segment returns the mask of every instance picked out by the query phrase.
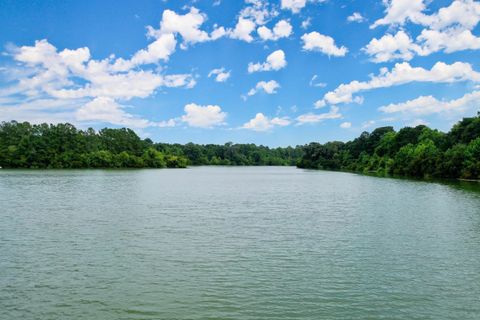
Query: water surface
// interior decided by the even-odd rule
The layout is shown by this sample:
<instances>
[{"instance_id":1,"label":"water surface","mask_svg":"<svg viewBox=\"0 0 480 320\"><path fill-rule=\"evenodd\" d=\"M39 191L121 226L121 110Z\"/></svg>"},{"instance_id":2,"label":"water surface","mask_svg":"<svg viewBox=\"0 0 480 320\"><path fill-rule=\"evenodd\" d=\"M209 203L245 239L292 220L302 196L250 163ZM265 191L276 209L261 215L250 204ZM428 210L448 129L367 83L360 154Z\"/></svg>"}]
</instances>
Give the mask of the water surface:
<instances>
[{"instance_id":1,"label":"water surface","mask_svg":"<svg viewBox=\"0 0 480 320\"><path fill-rule=\"evenodd\" d=\"M457 185L379 178L343 173L304 170L278 167L200 167L182 170L80 171L0 171L0 319L333 319L480 319L480 194Z\"/></svg>"}]
</instances>

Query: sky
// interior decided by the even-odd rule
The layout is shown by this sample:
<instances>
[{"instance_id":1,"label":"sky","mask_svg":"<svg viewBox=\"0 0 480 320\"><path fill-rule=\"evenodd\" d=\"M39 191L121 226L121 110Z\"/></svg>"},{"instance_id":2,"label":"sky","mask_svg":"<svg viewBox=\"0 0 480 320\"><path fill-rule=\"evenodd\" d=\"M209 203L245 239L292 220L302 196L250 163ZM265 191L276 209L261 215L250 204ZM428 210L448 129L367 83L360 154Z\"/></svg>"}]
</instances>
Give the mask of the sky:
<instances>
[{"instance_id":1,"label":"sky","mask_svg":"<svg viewBox=\"0 0 480 320\"><path fill-rule=\"evenodd\" d=\"M0 0L0 121L69 122L80 128L130 127L141 136L158 142L195 143L253 143L274 146L300 145L311 142L346 141L382 126L402 127L423 124L445 131L463 117L476 115L480 108L480 1L468 0L181 0L104 0L100 1L42 0Z\"/></svg>"}]
</instances>

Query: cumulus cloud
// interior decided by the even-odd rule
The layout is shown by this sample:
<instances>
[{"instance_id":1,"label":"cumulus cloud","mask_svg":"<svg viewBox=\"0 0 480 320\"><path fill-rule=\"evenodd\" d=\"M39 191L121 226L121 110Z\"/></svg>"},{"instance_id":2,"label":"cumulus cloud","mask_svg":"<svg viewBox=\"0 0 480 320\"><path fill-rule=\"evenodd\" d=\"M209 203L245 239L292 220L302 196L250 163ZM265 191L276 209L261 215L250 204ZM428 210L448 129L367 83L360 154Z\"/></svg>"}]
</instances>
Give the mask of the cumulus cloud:
<instances>
[{"instance_id":1,"label":"cumulus cloud","mask_svg":"<svg viewBox=\"0 0 480 320\"><path fill-rule=\"evenodd\" d=\"M308 29L306 28L310 27L311 23L311 19L309 16L308 18L303 21L302 20L301 27L303 29Z\"/></svg>"},{"instance_id":2,"label":"cumulus cloud","mask_svg":"<svg viewBox=\"0 0 480 320\"><path fill-rule=\"evenodd\" d=\"M352 128L350 127L352 126L351 122L344 122L340 124L340 127L344 129Z\"/></svg>"},{"instance_id":3,"label":"cumulus cloud","mask_svg":"<svg viewBox=\"0 0 480 320\"><path fill-rule=\"evenodd\" d=\"M382 2L386 5L385 15L386 16L376 21L375 21L371 28L375 28L382 25L386 25L395 24L400 25L404 24L408 20L415 22L419 22L423 16L422 11L424 11L426 7L424 1L425 0L386 0Z\"/></svg>"},{"instance_id":4,"label":"cumulus cloud","mask_svg":"<svg viewBox=\"0 0 480 320\"><path fill-rule=\"evenodd\" d=\"M163 34L158 37L155 41L148 45L146 49L142 49L136 52L131 59L126 59L120 58L116 59L114 63L111 67L111 70L117 72L128 71L133 68L140 65L153 64L157 64L162 60L167 62L169 58L175 51L177 42L173 34Z\"/></svg>"},{"instance_id":5,"label":"cumulus cloud","mask_svg":"<svg viewBox=\"0 0 480 320\"><path fill-rule=\"evenodd\" d=\"M249 19L253 21L257 25L263 25L267 23L271 19L278 15L278 11L271 5L269 1L261 0L244 0L247 6L243 8L240 12L239 16L240 18Z\"/></svg>"},{"instance_id":6,"label":"cumulus cloud","mask_svg":"<svg viewBox=\"0 0 480 320\"><path fill-rule=\"evenodd\" d=\"M206 15L202 13L195 7L191 7L189 12L183 15L170 10L164 10L162 16L160 23L160 28L157 30L150 26L147 27L149 35L156 38L160 38L162 35L169 34L174 35L179 34L183 39L183 44L182 48L186 48L188 44L192 44L200 42L215 40L225 35L227 31L222 27L216 27L210 34L200 28L206 20Z\"/></svg>"},{"instance_id":7,"label":"cumulus cloud","mask_svg":"<svg viewBox=\"0 0 480 320\"><path fill-rule=\"evenodd\" d=\"M379 39L374 38L370 42L363 50L372 57L372 61L377 63L400 59L408 61L414 57L414 54L420 51L420 47L414 44L409 35L405 31L401 30L394 35L388 33Z\"/></svg>"},{"instance_id":8,"label":"cumulus cloud","mask_svg":"<svg viewBox=\"0 0 480 320\"><path fill-rule=\"evenodd\" d=\"M460 62L456 62L450 65L442 62L437 62L430 70L419 67L413 67L407 62L397 63L390 71L386 68L382 68L377 76L372 76L370 80L362 82L356 80L346 84L342 84L332 91L325 94L322 100L317 101L318 105L349 103L357 101L359 97L353 97L354 94L364 91L395 86L413 82L421 82L450 83L464 81L480 82L480 73L473 70L471 64Z\"/></svg>"},{"instance_id":9,"label":"cumulus cloud","mask_svg":"<svg viewBox=\"0 0 480 320\"><path fill-rule=\"evenodd\" d=\"M193 76L189 74L175 74L167 75L139 68L131 69L135 65L154 63L159 59L168 59L168 54L160 48L165 48L163 44L158 49L156 41L148 47L137 52L130 60L116 59L112 57L102 60L92 59L89 48L67 49L60 51L46 40L37 40L33 46L10 47L10 56L17 64L16 68L23 71L15 73L8 86L0 90L0 99L12 97L22 102L17 108L24 110L26 101L59 100L65 105L83 106L78 116L73 116L73 110L68 118L80 121L87 120L86 112L93 112L93 108L110 108L114 116L110 118L113 124L119 124L120 119L128 119L132 126L139 127L146 123L154 125L154 123L142 122L135 117L129 117L117 100L125 101L135 98L145 98L151 96L160 87L182 87L191 88L196 84ZM65 110L52 110L37 111L37 112L50 113L58 112L64 114ZM169 36L156 39L161 42L175 40ZM107 119L101 119L96 115L100 122Z\"/></svg>"},{"instance_id":10,"label":"cumulus cloud","mask_svg":"<svg viewBox=\"0 0 480 320\"><path fill-rule=\"evenodd\" d=\"M316 123L329 119L337 119L342 117L342 116L339 112L339 108L336 106L331 106L329 111L325 113L316 114L314 113L309 113L301 115L296 118L297 124L298 125L300 125L312 123Z\"/></svg>"},{"instance_id":11,"label":"cumulus cloud","mask_svg":"<svg viewBox=\"0 0 480 320\"><path fill-rule=\"evenodd\" d=\"M377 63L401 59L399 60L410 61L415 55L426 56L436 52L442 51L449 53L465 50L476 50L480 49L480 37L474 36L470 30L462 30L457 28L453 28L443 31L424 29L414 42L404 30L398 31L395 35L387 34L379 39L374 38L370 42L363 50L372 57L371 60Z\"/></svg>"},{"instance_id":12,"label":"cumulus cloud","mask_svg":"<svg viewBox=\"0 0 480 320\"><path fill-rule=\"evenodd\" d=\"M269 118L262 113L257 113L255 117L243 125L242 128L260 132L264 131L268 131L272 129L276 126L280 126L282 127L290 125L291 121L286 117L282 118L276 117L272 119Z\"/></svg>"},{"instance_id":13,"label":"cumulus cloud","mask_svg":"<svg viewBox=\"0 0 480 320\"><path fill-rule=\"evenodd\" d=\"M230 71L226 71L225 68L218 68L210 71L210 72L208 75L209 79L212 76L214 76L216 82L226 82L230 77L231 73Z\"/></svg>"},{"instance_id":14,"label":"cumulus cloud","mask_svg":"<svg viewBox=\"0 0 480 320\"><path fill-rule=\"evenodd\" d=\"M292 27L290 23L286 20L280 20L280 21L276 23L276 24L272 30L265 26L262 26L257 29L257 32L261 39L266 41L267 40L271 40L275 41L281 38L285 38L289 37L292 33Z\"/></svg>"},{"instance_id":15,"label":"cumulus cloud","mask_svg":"<svg viewBox=\"0 0 480 320\"><path fill-rule=\"evenodd\" d=\"M412 59L414 55L426 56L436 52L443 51L447 53L464 50L480 50L480 38L473 34L472 30L477 26L480 20L480 3L472 0L454 0L449 6L441 8L435 13L428 15L423 12L426 8L425 1L417 0L410 1L398 0L387 1L387 15L373 24L372 28L382 25L404 25L407 21L427 27L413 40L405 31L401 30L394 35L388 34L378 39L373 39L363 50L371 55L374 62L384 62L397 59L408 60Z\"/></svg>"},{"instance_id":16,"label":"cumulus cloud","mask_svg":"<svg viewBox=\"0 0 480 320\"><path fill-rule=\"evenodd\" d=\"M474 36L470 30L462 30L458 28L452 28L442 31L424 29L417 38L417 42L421 48L417 53L420 55L425 56L442 50L447 53L465 50L476 50L480 49L480 37Z\"/></svg>"},{"instance_id":17,"label":"cumulus cloud","mask_svg":"<svg viewBox=\"0 0 480 320\"><path fill-rule=\"evenodd\" d=\"M441 8L438 12L430 16L423 16L420 23L436 30L441 30L453 26L471 30L480 22L480 4L478 1L470 0L455 0L449 5L451 6Z\"/></svg>"},{"instance_id":18,"label":"cumulus cloud","mask_svg":"<svg viewBox=\"0 0 480 320\"><path fill-rule=\"evenodd\" d=\"M269 80L271 81L261 81L256 84L255 88L250 89L250 90L247 94L248 96L252 96L256 94L260 91L262 91L266 93L267 94L273 94L277 93L276 89L280 88L280 87L279 83L274 80Z\"/></svg>"},{"instance_id":19,"label":"cumulus cloud","mask_svg":"<svg viewBox=\"0 0 480 320\"><path fill-rule=\"evenodd\" d=\"M366 20L365 19L359 12L354 12L353 14L347 17L347 21L350 22L355 22L360 23Z\"/></svg>"},{"instance_id":20,"label":"cumulus cloud","mask_svg":"<svg viewBox=\"0 0 480 320\"><path fill-rule=\"evenodd\" d=\"M303 7L305 7L307 1L305 0L281 0L281 8L290 10L294 13L298 13Z\"/></svg>"},{"instance_id":21,"label":"cumulus cloud","mask_svg":"<svg viewBox=\"0 0 480 320\"><path fill-rule=\"evenodd\" d=\"M230 38L250 42L254 40L252 33L256 30L257 26L262 26L268 22L272 18L278 15L278 13L271 5L268 1L258 0L245 0L247 6L241 10L236 24L234 28L226 30L226 33ZM262 28L260 32L266 33L266 30ZM279 29L278 32L284 32L283 30Z\"/></svg>"},{"instance_id":22,"label":"cumulus cloud","mask_svg":"<svg viewBox=\"0 0 480 320\"><path fill-rule=\"evenodd\" d=\"M185 114L181 117L181 121L186 122L190 127L206 128L210 128L221 125L225 124L225 120L227 116L227 113L222 111L221 107L217 105L210 105L204 106L198 105L194 103L189 103L184 108Z\"/></svg>"},{"instance_id":23,"label":"cumulus cloud","mask_svg":"<svg viewBox=\"0 0 480 320\"><path fill-rule=\"evenodd\" d=\"M174 126L175 124L174 120L156 123L128 113L124 109L125 107L117 103L114 99L106 97L97 97L80 108L75 112L76 119L80 121L103 122L135 128L144 128L154 126L162 127L169 126Z\"/></svg>"},{"instance_id":24,"label":"cumulus cloud","mask_svg":"<svg viewBox=\"0 0 480 320\"><path fill-rule=\"evenodd\" d=\"M164 10L158 29L147 27L149 37L153 38L152 42L145 48L139 50L128 58L111 56L102 60L93 59L88 48L64 49L60 51L46 40L38 40L33 46L10 47L8 54L17 64L14 68L19 70L6 86L0 90L0 101L15 101L7 105L3 103L4 110L10 109L12 103L18 104L15 114L35 113L35 119L59 119L94 122L107 122L117 125L123 125L139 128L150 126L162 127L175 125L174 119L163 122L153 122L131 114L126 111L125 102L135 98L146 98L155 94L159 88L170 87L193 88L196 84L195 76L191 74L164 74L161 68L153 68L149 65L167 61L176 50L177 40L182 41L182 49L192 44L214 40L226 35L226 30L215 25L210 33L201 29L207 17L193 6L186 14L179 14L170 10ZM212 73L217 81L226 81L231 73L218 69ZM44 104L51 107L31 111L32 106L38 101L49 102ZM192 113L184 116L186 121L195 125L195 120L190 121ZM220 112L219 116L225 115Z\"/></svg>"},{"instance_id":25,"label":"cumulus cloud","mask_svg":"<svg viewBox=\"0 0 480 320\"><path fill-rule=\"evenodd\" d=\"M135 97L145 98L150 95L158 88L162 86L173 87L194 85L192 76L187 74L171 75L162 75L149 70L143 70L123 72L118 72L114 63L107 59L98 61L91 59L88 48L82 48L74 50L65 49L60 52L52 45L45 40L35 41L35 46L25 46L15 49L13 55L14 60L23 63L25 67L32 68L34 75L30 77L19 79L18 87L19 91L28 94L44 94L61 99L75 99L89 97L103 96L128 100ZM82 79L80 83L75 80Z\"/></svg>"},{"instance_id":26,"label":"cumulus cloud","mask_svg":"<svg viewBox=\"0 0 480 320\"><path fill-rule=\"evenodd\" d=\"M277 50L273 52L266 58L266 62L262 63L249 63L248 68L248 72L251 73L262 71L275 71L279 70L283 68L287 65L287 62L285 58L285 54L283 50Z\"/></svg>"},{"instance_id":27,"label":"cumulus cloud","mask_svg":"<svg viewBox=\"0 0 480 320\"><path fill-rule=\"evenodd\" d=\"M162 60L166 62L175 51L177 43L176 36L181 36L183 40L181 44L181 49L186 49L188 45L203 42L216 40L226 35L227 31L223 27L219 27L215 25L213 30L210 34L200 28L208 18L202 13L196 8L192 6L187 14L179 14L171 10L164 10L162 14L162 18L159 24L159 30L151 26L147 26L147 35L155 40L145 49L140 50L134 54L131 59L118 58L112 68L117 71L127 71L138 65L157 63Z\"/></svg>"},{"instance_id":28,"label":"cumulus cloud","mask_svg":"<svg viewBox=\"0 0 480 320\"><path fill-rule=\"evenodd\" d=\"M447 101L437 99L432 96L421 96L415 99L396 104L390 104L379 108L380 111L390 114L393 113L402 113L412 115L424 115L450 112L463 113L470 109L478 108L478 103L480 100L480 91L476 91L469 93L460 98Z\"/></svg>"},{"instance_id":29,"label":"cumulus cloud","mask_svg":"<svg viewBox=\"0 0 480 320\"><path fill-rule=\"evenodd\" d=\"M251 20L242 18L239 18L237 23L234 29L228 31L229 36L234 39L242 40L248 42L252 42L254 39L251 33L255 30L256 26L255 22Z\"/></svg>"},{"instance_id":30,"label":"cumulus cloud","mask_svg":"<svg viewBox=\"0 0 480 320\"><path fill-rule=\"evenodd\" d=\"M315 32L305 33L301 38L303 42L303 49L309 51L316 51L321 52L329 56L345 56L348 50L345 46L338 47L335 45L335 41L332 37L321 34L319 32L313 31Z\"/></svg>"}]
</instances>

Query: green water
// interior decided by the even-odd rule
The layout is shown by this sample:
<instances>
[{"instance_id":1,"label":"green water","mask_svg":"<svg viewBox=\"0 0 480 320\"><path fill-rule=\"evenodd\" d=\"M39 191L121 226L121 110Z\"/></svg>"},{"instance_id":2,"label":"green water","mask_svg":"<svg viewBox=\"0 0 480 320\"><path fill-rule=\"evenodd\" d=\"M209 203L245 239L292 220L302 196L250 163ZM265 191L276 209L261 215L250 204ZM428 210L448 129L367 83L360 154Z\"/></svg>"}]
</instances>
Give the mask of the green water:
<instances>
[{"instance_id":1,"label":"green water","mask_svg":"<svg viewBox=\"0 0 480 320\"><path fill-rule=\"evenodd\" d=\"M299 170L294 168L265 167L251 168L202 167L182 170L86 171L0 171L0 319L337 319L480 319L480 193L463 186L370 177L344 173Z\"/></svg>"}]
</instances>

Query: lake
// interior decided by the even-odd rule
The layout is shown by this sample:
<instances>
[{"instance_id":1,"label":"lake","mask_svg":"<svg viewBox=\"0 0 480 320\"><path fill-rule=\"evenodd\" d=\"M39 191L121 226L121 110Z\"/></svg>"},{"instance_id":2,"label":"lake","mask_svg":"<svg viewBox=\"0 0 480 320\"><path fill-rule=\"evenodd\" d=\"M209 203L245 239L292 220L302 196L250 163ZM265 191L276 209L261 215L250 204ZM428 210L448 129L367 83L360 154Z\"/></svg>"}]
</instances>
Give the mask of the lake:
<instances>
[{"instance_id":1,"label":"lake","mask_svg":"<svg viewBox=\"0 0 480 320\"><path fill-rule=\"evenodd\" d=\"M22 171L0 170L0 319L331 319L480 319L480 193L458 184L446 184L372 177L346 173L302 170L290 167L198 167L181 170L136 170Z\"/></svg>"}]
</instances>

